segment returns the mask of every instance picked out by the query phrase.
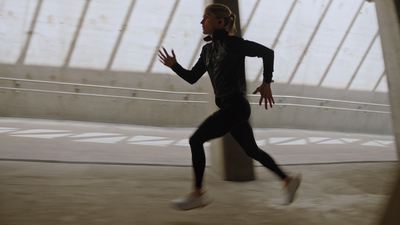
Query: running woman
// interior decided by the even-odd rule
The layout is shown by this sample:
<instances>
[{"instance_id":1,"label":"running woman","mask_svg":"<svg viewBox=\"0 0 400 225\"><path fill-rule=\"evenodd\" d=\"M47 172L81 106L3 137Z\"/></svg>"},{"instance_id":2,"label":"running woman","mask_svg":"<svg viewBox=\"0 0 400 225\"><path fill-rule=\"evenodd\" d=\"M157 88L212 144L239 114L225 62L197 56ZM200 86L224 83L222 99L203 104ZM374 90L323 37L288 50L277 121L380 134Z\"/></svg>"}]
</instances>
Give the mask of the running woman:
<instances>
[{"instance_id":1,"label":"running woman","mask_svg":"<svg viewBox=\"0 0 400 225\"><path fill-rule=\"evenodd\" d=\"M246 56L262 58L264 68L262 84L252 94L260 93L259 106L264 101L266 109L273 106L274 102L271 89L274 55L273 50L254 42L248 41L236 36L232 36L236 30L235 23L236 17L227 6L220 4L211 4L206 7L204 13L202 21L203 34L208 35L204 40L210 42L203 46L199 59L191 70L184 69L177 61L176 56L173 50L171 56L164 48L159 51L159 59L165 66L169 67L180 77L191 84L196 83L204 73L208 71L215 95L215 102L219 109L205 120L198 128L189 140L192 156L192 160L195 178L193 191L186 197L170 201L177 209L186 210L207 206L210 202L203 189L203 178L206 162L203 144L209 140L221 137L229 132L242 148L248 156L258 161L277 175L284 183L287 194L286 203L289 204L293 202L295 194L301 182L300 176L289 176L280 169L271 157L257 146L249 120L250 114L250 105L246 97L245 60Z\"/></svg>"}]
</instances>

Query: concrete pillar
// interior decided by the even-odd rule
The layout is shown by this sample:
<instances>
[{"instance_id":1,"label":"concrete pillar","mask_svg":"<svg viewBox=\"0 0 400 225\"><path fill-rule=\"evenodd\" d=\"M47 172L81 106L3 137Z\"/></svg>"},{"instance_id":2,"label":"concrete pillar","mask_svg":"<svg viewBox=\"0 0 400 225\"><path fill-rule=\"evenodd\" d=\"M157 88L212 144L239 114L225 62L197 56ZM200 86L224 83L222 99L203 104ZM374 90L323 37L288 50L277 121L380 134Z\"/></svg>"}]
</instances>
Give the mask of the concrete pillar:
<instances>
[{"instance_id":1,"label":"concrete pillar","mask_svg":"<svg viewBox=\"0 0 400 225\"><path fill-rule=\"evenodd\" d=\"M398 155L400 157L400 79L400 39L399 10L400 4L399 0L376 0L375 2L381 39L384 58L387 78L389 91L389 96L392 114L393 130L395 137ZM400 169L399 174L395 179L397 179L393 193L386 207L380 224L384 225L395 224L400 224Z\"/></svg>"},{"instance_id":2,"label":"concrete pillar","mask_svg":"<svg viewBox=\"0 0 400 225\"><path fill-rule=\"evenodd\" d=\"M253 160L245 154L241 147L237 143L229 133L223 137L217 140L213 140L211 144L212 154L212 170L222 177L224 179L230 181L249 181L255 179L254 170ZM214 3L218 3L226 5L230 8L233 13L237 15L236 23L237 31L236 35L241 37L241 35L238 0L214 0Z\"/></svg>"}]
</instances>

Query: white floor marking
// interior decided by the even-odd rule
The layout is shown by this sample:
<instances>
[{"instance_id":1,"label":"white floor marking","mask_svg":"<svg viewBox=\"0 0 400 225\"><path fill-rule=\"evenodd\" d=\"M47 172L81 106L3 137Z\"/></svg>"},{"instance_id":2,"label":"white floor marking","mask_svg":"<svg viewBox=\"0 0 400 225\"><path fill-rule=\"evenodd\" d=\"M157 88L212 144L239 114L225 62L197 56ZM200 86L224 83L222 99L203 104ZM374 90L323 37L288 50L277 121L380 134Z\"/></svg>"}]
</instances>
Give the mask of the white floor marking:
<instances>
[{"instance_id":1,"label":"white floor marking","mask_svg":"<svg viewBox=\"0 0 400 225\"><path fill-rule=\"evenodd\" d=\"M79 140L75 140L73 141L79 142L83 142L100 143L106 143L113 144L121 141L127 138L127 136L120 136L118 137L113 137L97 138L85 139Z\"/></svg>"},{"instance_id":2,"label":"white floor marking","mask_svg":"<svg viewBox=\"0 0 400 225\"><path fill-rule=\"evenodd\" d=\"M375 142L385 145L389 145L393 143L393 141L387 141L379 140L375 140Z\"/></svg>"},{"instance_id":3,"label":"white floor marking","mask_svg":"<svg viewBox=\"0 0 400 225\"><path fill-rule=\"evenodd\" d=\"M10 135L16 137L20 137L37 138L50 139L54 138L63 137L71 135L71 133L66 133L62 134L28 134L14 135Z\"/></svg>"},{"instance_id":4,"label":"white floor marking","mask_svg":"<svg viewBox=\"0 0 400 225\"><path fill-rule=\"evenodd\" d=\"M171 140L166 137L155 136L151 136L137 135L139 136L135 136L127 141L129 142L127 143L132 144L141 145L152 146L165 147L172 144L175 140Z\"/></svg>"},{"instance_id":5,"label":"white floor marking","mask_svg":"<svg viewBox=\"0 0 400 225\"><path fill-rule=\"evenodd\" d=\"M94 132L90 133L85 133L77 135L71 136L71 137L75 138L86 137L84 138L89 137L94 137L109 136L113 136L120 135L122 134L112 133L105 133Z\"/></svg>"},{"instance_id":6,"label":"white floor marking","mask_svg":"<svg viewBox=\"0 0 400 225\"><path fill-rule=\"evenodd\" d=\"M189 144L189 140L187 139L182 139L180 140L176 143L173 145L177 146L181 146L186 147L191 146Z\"/></svg>"},{"instance_id":7,"label":"white floor marking","mask_svg":"<svg viewBox=\"0 0 400 225\"><path fill-rule=\"evenodd\" d=\"M260 140L256 141L257 145L260 147L266 146L266 140Z\"/></svg>"},{"instance_id":8,"label":"white floor marking","mask_svg":"<svg viewBox=\"0 0 400 225\"><path fill-rule=\"evenodd\" d=\"M288 141L294 139L294 137L282 137L280 138L269 138L269 143L272 144L276 144L276 143Z\"/></svg>"},{"instance_id":9,"label":"white floor marking","mask_svg":"<svg viewBox=\"0 0 400 225\"><path fill-rule=\"evenodd\" d=\"M375 141L370 141L362 144L360 144L364 146L368 146L383 147L388 147Z\"/></svg>"},{"instance_id":10,"label":"white floor marking","mask_svg":"<svg viewBox=\"0 0 400 225\"><path fill-rule=\"evenodd\" d=\"M0 133L2 133L11 132L17 130L17 128L12 128L4 127L0 127Z\"/></svg>"},{"instance_id":11,"label":"white floor marking","mask_svg":"<svg viewBox=\"0 0 400 225\"><path fill-rule=\"evenodd\" d=\"M306 139L301 139L299 140L292 141L283 143L276 144L279 145L307 145L308 143Z\"/></svg>"},{"instance_id":12,"label":"white floor marking","mask_svg":"<svg viewBox=\"0 0 400 225\"><path fill-rule=\"evenodd\" d=\"M138 136L134 136L134 137L128 140L128 142L147 141L151 141L158 140L168 139L165 137L153 136L149 136L139 135Z\"/></svg>"},{"instance_id":13,"label":"white floor marking","mask_svg":"<svg viewBox=\"0 0 400 225\"><path fill-rule=\"evenodd\" d=\"M26 130L14 132L12 133L13 135L16 134L32 134L49 133L55 133L66 132L70 132L72 131L64 130L58 130L42 129L28 129L30 130Z\"/></svg>"},{"instance_id":14,"label":"white floor marking","mask_svg":"<svg viewBox=\"0 0 400 225\"><path fill-rule=\"evenodd\" d=\"M175 141L173 140L162 140L160 141L149 141L133 142L128 143L130 144L141 145L152 146L165 147L173 143Z\"/></svg>"},{"instance_id":15,"label":"white floor marking","mask_svg":"<svg viewBox=\"0 0 400 225\"><path fill-rule=\"evenodd\" d=\"M346 144L344 142L338 139L331 139L333 140L329 140L322 142L316 143L319 144Z\"/></svg>"},{"instance_id":16,"label":"white floor marking","mask_svg":"<svg viewBox=\"0 0 400 225\"><path fill-rule=\"evenodd\" d=\"M329 139L331 138L325 137L310 137L308 138L309 142L314 143L322 141Z\"/></svg>"},{"instance_id":17,"label":"white floor marking","mask_svg":"<svg viewBox=\"0 0 400 225\"><path fill-rule=\"evenodd\" d=\"M359 139L345 138L341 138L339 139L347 143L353 143L361 140Z\"/></svg>"},{"instance_id":18,"label":"white floor marking","mask_svg":"<svg viewBox=\"0 0 400 225\"><path fill-rule=\"evenodd\" d=\"M49 139L70 136L70 138L86 138L79 140L72 140L78 142L107 143L113 144L114 143L121 142L129 137L116 133L90 132L80 134L72 133L68 130L37 129L18 130L21 128L0 127L0 134L5 133L10 136L19 137L36 138ZM330 144L334 145L345 144L349 144L362 141L362 139L352 138L344 138L332 139L328 137L309 137L305 139L297 139L294 137L274 137L267 140L256 140L257 145L261 147L267 145L268 143L274 145L291 145L324 144ZM163 147L171 145L185 147L190 147L188 139L173 140L168 137L141 135L137 135L125 141L130 144L153 146ZM391 140L374 140L359 144L363 146L387 147L395 143ZM208 148L211 144L207 141L203 146Z\"/></svg>"}]
</instances>

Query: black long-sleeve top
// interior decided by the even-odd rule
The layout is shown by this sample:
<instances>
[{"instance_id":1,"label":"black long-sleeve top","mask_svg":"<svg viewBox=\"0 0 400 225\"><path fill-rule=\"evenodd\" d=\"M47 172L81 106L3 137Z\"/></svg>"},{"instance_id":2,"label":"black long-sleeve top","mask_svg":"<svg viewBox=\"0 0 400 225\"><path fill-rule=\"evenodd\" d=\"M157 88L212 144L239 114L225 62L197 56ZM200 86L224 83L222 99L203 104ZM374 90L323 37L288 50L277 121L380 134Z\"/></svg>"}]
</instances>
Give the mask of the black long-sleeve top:
<instances>
[{"instance_id":1,"label":"black long-sleeve top","mask_svg":"<svg viewBox=\"0 0 400 225\"><path fill-rule=\"evenodd\" d=\"M236 36L230 36L226 30L215 30L211 39L210 35L204 39L207 41L211 40L213 41L203 46L201 54L197 62L191 70L187 70L177 63L171 68L179 76L191 84L195 84L206 71L207 71L210 77L213 87L216 99L226 97L240 93L246 93L245 64L245 56L258 57L262 58L264 67L263 78L264 82L271 83L272 77L274 58L274 54L273 50L254 42L248 41Z\"/></svg>"}]
</instances>

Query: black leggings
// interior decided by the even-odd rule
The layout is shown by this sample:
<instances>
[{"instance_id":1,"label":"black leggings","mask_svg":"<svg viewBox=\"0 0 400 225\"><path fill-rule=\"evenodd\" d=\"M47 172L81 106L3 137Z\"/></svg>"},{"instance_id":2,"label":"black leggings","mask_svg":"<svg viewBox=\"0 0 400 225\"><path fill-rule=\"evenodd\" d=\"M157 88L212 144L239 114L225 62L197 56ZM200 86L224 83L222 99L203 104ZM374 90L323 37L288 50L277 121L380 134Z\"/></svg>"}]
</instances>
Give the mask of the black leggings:
<instances>
[{"instance_id":1,"label":"black leggings","mask_svg":"<svg viewBox=\"0 0 400 225\"><path fill-rule=\"evenodd\" d=\"M277 174L280 178L285 179L286 175L279 168L271 157L265 152L258 147L255 141L251 125L250 125L248 120L251 112L248 100L242 95L238 95L231 97L217 100L217 104L220 108L220 109L207 118L199 127L195 133L191 137L189 141L192 154L192 160L195 176L195 188L201 188L206 162L203 144L209 140L223 136L229 132L242 148L248 156L258 161L267 168Z\"/></svg>"}]
</instances>

